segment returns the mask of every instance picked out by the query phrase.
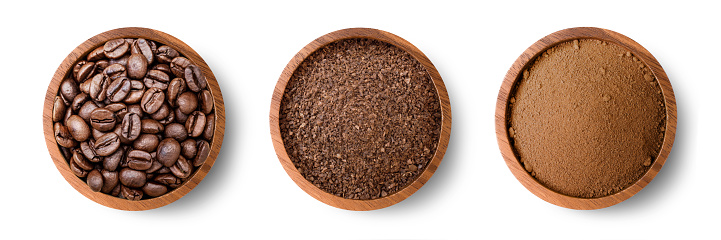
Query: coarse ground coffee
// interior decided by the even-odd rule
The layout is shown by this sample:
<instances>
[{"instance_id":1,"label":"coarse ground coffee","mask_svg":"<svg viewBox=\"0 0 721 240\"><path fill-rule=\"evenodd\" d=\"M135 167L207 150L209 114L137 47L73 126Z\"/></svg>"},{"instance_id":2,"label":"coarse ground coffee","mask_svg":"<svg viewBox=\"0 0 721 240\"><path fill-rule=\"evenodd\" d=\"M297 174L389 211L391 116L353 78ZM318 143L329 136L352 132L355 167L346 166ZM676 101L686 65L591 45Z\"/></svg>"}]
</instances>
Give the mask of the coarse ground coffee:
<instances>
[{"instance_id":1,"label":"coarse ground coffee","mask_svg":"<svg viewBox=\"0 0 721 240\"><path fill-rule=\"evenodd\" d=\"M294 72L287 85L281 102L279 121L281 135L288 155L300 173L309 181L326 192L348 199L373 199L387 196L402 189L416 179L428 165L435 152L439 139L441 124L441 110L437 92L430 76L422 65L408 53L391 44L371 39L355 38L333 42L319 49L307 57Z\"/></svg>"},{"instance_id":2,"label":"coarse ground coffee","mask_svg":"<svg viewBox=\"0 0 721 240\"><path fill-rule=\"evenodd\" d=\"M510 119L508 132L518 158L527 171L546 187L559 193L574 197L593 198L611 195L628 187L642 177L659 153L663 140L666 120L663 95L657 81L647 66L625 49L617 45L599 40L581 39L561 43L543 53L522 74L510 101Z\"/></svg>"}]
</instances>

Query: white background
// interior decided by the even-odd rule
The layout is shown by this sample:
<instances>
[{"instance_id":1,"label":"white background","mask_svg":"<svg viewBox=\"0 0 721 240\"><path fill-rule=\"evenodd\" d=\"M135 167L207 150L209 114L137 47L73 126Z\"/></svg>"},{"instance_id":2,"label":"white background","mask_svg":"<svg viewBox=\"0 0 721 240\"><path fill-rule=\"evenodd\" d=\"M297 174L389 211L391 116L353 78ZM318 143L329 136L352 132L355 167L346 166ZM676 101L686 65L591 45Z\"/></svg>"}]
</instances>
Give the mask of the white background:
<instances>
[{"instance_id":1,"label":"white background","mask_svg":"<svg viewBox=\"0 0 721 240\"><path fill-rule=\"evenodd\" d=\"M587 239L718 239L721 209L719 187L720 101L721 10L719 2L677 1L673 4L654 1L483 2L421 1L350 1L226 2L204 1L185 2L127 1L48 2L4 1L0 6L1 46L0 63L2 114L0 220L0 238L65 238L72 239L153 237L173 239L193 238L296 239ZM49 156L43 137L41 114L46 89L57 67L76 46L94 35L112 29L132 26L152 28L171 34L195 49L207 62L221 85L227 112L225 137L220 155L209 174L198 187L176 202L158 209L139 212L120 211L97 204L77 192L60 175ZM277 159L269 135L268 115L273 88L285 65L303 46L325 33L349 27L370 27L389 31L413 43L429 57L442 75L449 93L454 117L450 146L438 171L423 188L403 202L381 210L362 212L345 211L328 206L307 195L289 179ZM661 172L646 188L627 201L605 209L589 211L568 210L545 202L527 191L511 174L498 151L494 128L494 107L502 79L513 62L533 42L559 29L587 26L611 29L638 41L659 60L671 80L678 104L678 129L673 150Z\"/></svg>"}]
</instances>

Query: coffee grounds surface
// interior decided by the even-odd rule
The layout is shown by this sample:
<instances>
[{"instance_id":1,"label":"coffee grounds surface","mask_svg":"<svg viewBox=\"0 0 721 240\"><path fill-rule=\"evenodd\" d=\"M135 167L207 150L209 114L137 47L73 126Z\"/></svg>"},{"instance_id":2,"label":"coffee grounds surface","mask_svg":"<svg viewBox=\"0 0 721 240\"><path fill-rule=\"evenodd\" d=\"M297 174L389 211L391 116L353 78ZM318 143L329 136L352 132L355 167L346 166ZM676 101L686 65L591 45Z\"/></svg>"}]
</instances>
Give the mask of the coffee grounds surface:
<instances>
[{"instance_id":1,"label":"coffee grounds surface","mask_svg":"<svg viewBox=\"0 0 721 240\"><path fill-rule=\"evenodd\" d=\"M358 38L336 41L319 49L306 58L296 70L288 83L281 103L279 121L283 141L290 158L303 177L324 191L348 199L375 199L397 192L415 180L428 165L435 152L439 139L441 123L441 111L437 93L430 76L419 62L406 52L393 45L375 40Z\"/></svg>"},{"instance_id":2,"label":"coffee grounds surface","mask_svg":"<svg viewBox=\"0 0 721 240\"><path fill-rule=\"evenodd\" d=\"M647 66L625 49L617 45L598 40L582 39L562 43L546 51L534 61L530 68L524 71L511 100L509 132L516 153L525 169L543 185L559 193L574 197L595 198L614 194L628 187L641 178L658 155L663 141L665 126L665 110L660 87Z\"/></svg>"}]
</instances>

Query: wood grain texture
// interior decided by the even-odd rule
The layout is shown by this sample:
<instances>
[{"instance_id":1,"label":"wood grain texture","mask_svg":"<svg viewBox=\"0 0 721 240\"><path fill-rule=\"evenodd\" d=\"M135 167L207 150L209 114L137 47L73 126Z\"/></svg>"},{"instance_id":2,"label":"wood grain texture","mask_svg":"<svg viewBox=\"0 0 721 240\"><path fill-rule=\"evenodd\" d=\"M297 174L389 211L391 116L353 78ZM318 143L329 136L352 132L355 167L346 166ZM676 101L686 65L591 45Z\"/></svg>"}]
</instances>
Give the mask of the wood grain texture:
<instances>
[{"instance_id":1,"label":"wood grain texture","mask_svg":"<svg viewBox=\"0 0 721 240\"><path fill-rule=\"evenodd\" d=\"M332 32L316 39L303 48L291 60L283 71L274 90L272 97L270 115L270 131L275 151L283 168L294 182L309 195L324 203L338 208L350 210L373 210L390 206L404 200L414 193L426 183L437 169L447 149L451 131L451 111L450 102L446 88L437 70L431 62L422 52L409 42L393 34L380 30L365 28L352 28ZM288 155L280 132L279 119L280 104L288 82L298 66L313 52L330 43L341 40L352 38L367 38L389 43L407 52L421 63L431 77L439 97L442 114L441 131L438 146L432 159L427 167L416 180L402 190L384 197L370 200L355 200L339 197L321 190L303 177L293 164Z\"/></svg>"},{"instance_id":2,"label":"wood grain texture","mask_svg":"<svg viewBox=\"0 0 721 240\"><path fill-rule=\"evenodd\" d=\"M530 191L540 198L550 203L566 208L587 210L605 208L621 202L633 196L648 184L658 173L664 164L673 146L677 124L676 102L670 81L659 63L652 54L635 41L621 34L605 29L585 27L567 29L555 32L539 40L521 54L511 67L505 77L497 98L495 117L496 135L500 150L507 165L516 178ZM570 41L576 39L596 39L614 43L626 49L643 62L653 73L661 88L666 108L666 126L664 138L661 150L653 163L645 174L633 184L627 188L614 194L598 198L581 198L564 195L548 189L540 183L525 170L517 158L509 142L508 124L508 103L514 87L522 71L530 66L535 58L545 51L562 42Z\"/></svg>"},{"instance_id":3,"label":"wood grain texture","mask_svg":"<svg viewBox=\"0 0 721 240\"><path fill-rule=\"evenodd\" d=\"M56 71L47 90L43 111L43 127L47 148L54 163L64 178L79 192L88 198L102 205L116 209L133 211L153 209L167 205L181 198L199 184L212 167L218 155L223 141L225 128L225 111L223 99L217 80L204 60L190 47L175 37L160 31L144 28L137 28L132 27L111 30L97 35L85 41L70 53L60 65ZM52 115L53 100L57 94L59 85L69 74L72 70L73 65L79 60L84 59L87 54L107 41L115 38L143 38L157 42L164 45L169 45L201 68L206 77L209 88L213 96L216 122L210 153L206 161L185 184L160 197L138 201L125 200L98 192L92 192L85 182L73 174L59 149L54 137Z\"/></svg>"}]
</instances>

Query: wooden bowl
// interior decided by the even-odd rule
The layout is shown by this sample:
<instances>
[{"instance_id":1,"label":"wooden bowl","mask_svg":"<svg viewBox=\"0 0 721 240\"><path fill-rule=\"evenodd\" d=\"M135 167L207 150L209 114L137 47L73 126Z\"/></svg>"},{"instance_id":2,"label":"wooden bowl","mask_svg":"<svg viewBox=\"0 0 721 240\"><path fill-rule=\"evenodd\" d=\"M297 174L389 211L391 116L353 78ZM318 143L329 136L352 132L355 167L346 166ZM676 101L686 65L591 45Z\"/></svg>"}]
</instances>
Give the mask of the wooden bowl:
<instances>
[{"instance_id":1,"label":"wooden bowl","mask_svg":"<svg viewBox=\"0 0 721 240\"><path fill-rule=\"evenodd\" d=\"M54 163L64 178L79 192L88 198L102 205L116 209L133 211L153 209L167 205L181 198L199 184L213 166L221 147L224 135L225 125L224 103L218 82L210 69L200 55L182 41L170 35L160 31L144 28L133 28L120 28L101 33L85 41L72 51L59 66L53 77L47 90L43 111L43 127L47 147ZM206 77L209 89L214 99L214 108L216 119L216 125L209 155L204 164L200 166L187 182L175 189L159 197L137 201L122 199L99 192L93 192L83 180L79 178L71 171L58 146L54 137L52 117L53 99L57 95L60 82L65 79L72 70L74 64L79 60L84 59L86 55L109 40L117 38L143 38L155 41L162 44L171 46L200 68Z\"/></svg>"},{"instance_id":2,"label":"wooden bowl","mask_svg":"<svg viewBox=\"0 0 721 240\"><path fill-rule=\"evenodd\" d=\"M550 203L566 208L587 210L605 208L621 202L635 195L653 179L663 166L671 150L674 140L677 124L676 103L671 84L666 74L659 63L648 51L635 41L621 34L605 29L585 27L567 29L555 32L539 40L523 52L514 63L505 77L497 99L495 118L496 133L499 147L507 165L516 178L530 191L538 197ZM595 39L617 44L629 51L643 62L651 71L659 83L664 98L666 109L666 127L662 147L657 157L646 173L632 185L621 191L611 195L597 198L581 198L564 195L549 189L540 183L526 171L517 158L510 143L507 123L509 100L520 73L531 65L533 60L542 53L560 43L575 39Z\"/></svg>"},{"instance_id":3,"label":"wooden bowl","mask_svg":"<svg viewBox=\"0 0 721 240\"><path fill-rule=\"evenodd\" d=\"M350 28L329 33L314 40L298 52L288 64L282 73L274 90L272 98L270 114L270 125L271 135L275 150L282 166L293 181L302 189L311 196L324 203L338 208L350 210L373 210L391 206L407 198L414 193L428 181L438 167L446 151L451 131L451 111L448 93L439 73L431 62L422 52L409 42L393 34L380 30L365 28ZM436 151L429 164L426 168L411 184L396 192L380 198L369 200L355 200L339 197L322 190L304 178L294 165L288 155L280 132L279 119L280 104L288 82L295 71L304 60L315 51L335 41L355 38L361 38L372 39L391 44L407 52L414 58L419 61L429 74L434 84L439 98L442 115L441 130Z\"/></svg>"}]
</instances>

